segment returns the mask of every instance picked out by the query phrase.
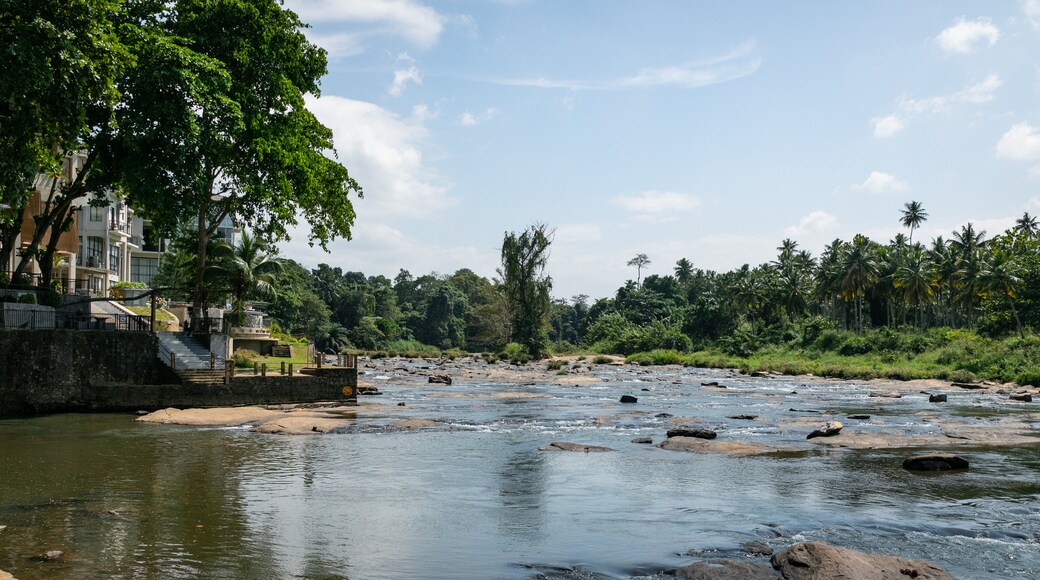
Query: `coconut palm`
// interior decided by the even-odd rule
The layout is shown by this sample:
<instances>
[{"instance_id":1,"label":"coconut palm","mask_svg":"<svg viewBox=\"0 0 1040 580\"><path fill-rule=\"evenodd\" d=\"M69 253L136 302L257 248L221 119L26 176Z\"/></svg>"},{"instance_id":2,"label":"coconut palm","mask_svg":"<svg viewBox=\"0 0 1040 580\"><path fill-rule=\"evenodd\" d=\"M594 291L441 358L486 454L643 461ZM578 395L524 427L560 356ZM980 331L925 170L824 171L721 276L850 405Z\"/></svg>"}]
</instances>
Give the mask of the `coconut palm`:
<instances>
[{"instance_id":1,"label":"coconut palm","mask_svg":"<svg viewBox=\"0 0 1040 580\"><path fill-rule=\"evenodd\" d=\"M924 251L920 246L915 246L908 251L893 276L893 287L900 292L904 300L914 308L916 316L916 323L919 328L922 324L922 306L930 302L935 295L935 276L931 269Z\"/></svg>"},{"instance_id":2,"label":"coconut palm","mask_svg":"<svg viewBox=\"0 0 1040 580\"><path fill-rule=\"evenodd\" d=\"M641 281L641 269L651 264L651 260L644 254L641 253L626 263L629 266L633 266L637 267L637 286L639 286Z\"/></svg>"},{"instance_id":3,"label":"coconut palm","mask_svg":"<svg viewBox=\"0 0 1040 580\"><path fill-rule=\"evenodd\" d=\"M918 228L927 219L928 214L924 209L921 203L916 201L912 201L905 204L900 221L904 227L908 227L910 231L909 241L912 245L912 238L914 230Z\"/></svg>"},{"instance_id":4,"label":"coconut palm","mask_svg":"<svg viewBox=\"0 0 1040 580\"><path fill-rule=\"evenodd\" d=\"M982 274L983 284L987 291L1004 297L1007 301L1016 324L1016 329L1020 336L1024 339L1024 331L1015 304L1017 296L1016 288L1021 285L1021 270L1011 255L1001 249L993 253L986 271Z\"/></svg>"},{"instance_id":5,"label":"coconut palm","mask_svg":"<svg viewBox=\"0 0 1040 580\"><path fill-rule=\"evenodd\" d=\"M674 270L674 274L677 281L684 287L689 284L693 277L693 265L687 258L682 258L677 261Z\"/></svg>"},{"instance_id":6,"label":"coconut palm","mask_svg":"<svg viewBox=\"0 0 1040 580\"><path fill-rule=\"evenodd\" d=\"M224 243L218 244L210 270L211 279L218 280L220 285L226 287L232 298L232 307L236 324L241 325L244 319L246 299L251 296L268 297L274 296L276 282L283 269L281 262L270 249L268 245L244 231L237 247Z\"/></svg>"},{"instance_id":7,"label":"coconut palm","mask_svg":"<svg viewBox=\"0 0 1040 580\"><path fill-rule=\"evenodd\" d=\"M1013 229L1016 232L1028 238L1032 238L1037 234L1038 228L1038 222L1036 216L1031 216L1028 212L1024 212L1022 217L1017 220Z\"/></svg>"},{"instance_id":8,"label":"coconut palm","mask_svg":"<svg viewBox=\"0 0 1040 580\"><path fill-rule=\"evenodd\" d=\"M843 256L841 262L844 273L841 278L842 294L846 301L856 300L856 315L858 331L863 332L863 316L862 309L863 299L867 291L877 283L879 275L879 266L874 243L865 236L857 234Z\"/></svg>"}]
</instances>

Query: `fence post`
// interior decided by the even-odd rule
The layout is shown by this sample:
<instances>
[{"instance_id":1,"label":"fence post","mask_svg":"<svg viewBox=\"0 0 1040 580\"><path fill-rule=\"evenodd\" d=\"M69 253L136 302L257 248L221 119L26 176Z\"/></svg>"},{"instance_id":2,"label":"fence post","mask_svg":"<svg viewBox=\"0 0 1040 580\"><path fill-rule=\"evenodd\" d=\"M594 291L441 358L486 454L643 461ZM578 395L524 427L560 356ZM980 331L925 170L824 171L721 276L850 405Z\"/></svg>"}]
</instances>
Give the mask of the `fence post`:
<instances>
[{"instance_id":1,"label":"fence post","mask_svg":"<svg viewBox=\"0 0 1040 580\"><path fill-rule=\"evenodd\" d=\"M291 377L293 376L293 363L289 363L288 366L288 376Z\"/></svg>"},{"instance_id":2,"label":"fence post","mask_svg":"<svg viewBox=\"0 0 1040 580\"><path fill-rule=\"evenodd\" d=\"M210 370L214 370L215 368L215 353L211 352L210 353Z\"/></svg>"},{"instance_id":3,"label":"fence post","mask_svg":"<svg viewBox=\"0 0 1040 580\"><path fill-rule=\"evenodd\" d=\"M176 357L175 353L171 351L170 354L170 363L171 369L175 369L175 363Z\"/></svg>"},{"instance_id":4,"label":"fence post","mask_svg":"<svg viewBox=\"0 0 1040 580\"><path fill-rule=\"evenodd\" d=\"M261 365L261 375L262 377L266 377L267 368L267 364L266 362Z\"/></svg>"},{"instance_id":5,"label":"fence post","mask_svg":"<svg viewBox=\"0 0 1040 580\"><path fill-rule=\"evenodd\" d=\"M319 353L315 355L316 360L317 368L321 370L322 366L323 355Z\"/></svg>"},{"instance_id":6,"label":"fence post","mask_svg":"<svg viewBox=\"0 0 1040 580\"><path fill-rule=\"evenodd\" d=\"M258 374L259 372L259 364L258 362L254 362L253 368L253 372L254 376Z\"/></svg>"},{"instance_id":7,"label":"fence post","mask_svg":"<svg viewBox=\"0 0 1040 580\"><path fill-rule=\"evenodd\" d=\"M228 359L224 359L223 380L223 384L227 385L230 381L229 372L232 367L228 363Z\"/></svg>"},{"instance_id":8,"label":"fence post","mask_svg":"<svg viewBox=\"0 0 1040 580\"><path fill-rule=\"evenodd\" d=\"M281 365L280 372L281 376L286 374L286 363L285 361L281 361Z\"/></svg>"}]
</instances>

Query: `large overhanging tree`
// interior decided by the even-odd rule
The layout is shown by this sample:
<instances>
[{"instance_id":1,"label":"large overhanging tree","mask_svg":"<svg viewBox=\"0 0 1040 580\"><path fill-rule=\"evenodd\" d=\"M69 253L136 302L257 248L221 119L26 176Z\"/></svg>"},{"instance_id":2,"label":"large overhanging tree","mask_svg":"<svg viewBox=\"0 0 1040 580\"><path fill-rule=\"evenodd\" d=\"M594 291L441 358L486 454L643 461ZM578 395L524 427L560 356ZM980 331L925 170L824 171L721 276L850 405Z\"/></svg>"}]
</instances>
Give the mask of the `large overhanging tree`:
<instances>
[{"instance_id":1,"label":"large overhanging tree","mask_svg":"<svg viewBox=\"0 0 1040 580\"><path fill-rule=\"evenodd\" d=\"M524 345L532 356L540 357L548 348L548 333L552 279L545 274L553 233L544 225L534 225L519 234L508 232L504 237L501 252L502 267L499 271L509 306L511 323L511 340Z\"/></svg>"},{"instance_id":2,"label":"large overhanging tree","mask_svg":"<svg viewBox=\"0 0 1040 580\"><path fill-rule=\"evenodd\" d=\"M271 241L288 238L288 230L302 218L311 226L309 241L327 249L327 244L338 237L350 238L355 214L348 194L362 192L345 167L327 155L334 154L331 130L320 123L304 105L305 94L319 94L319 81L326 71L326 52L306 40L298 17L275 0L181 0L165 3L163 11L154 21L164 34L183 43L182 54L197 55L218 66L221 74L196 74L189 66L178 75L162 68L150 69L126 95L130 110L149 110L147 115L135 115L123 122L141 124L132 131L125 129L118 158L125 164L124 185L133 205L165 231L171 231L177 222L191 216L196 225L198 250L194 303L195 317L204 316L209 294L202 273L206 270L207 242L225 217L251 229L262 239ZM155 180L155 163L165 168L161 179Z\"/></svg>"}]
</instances>

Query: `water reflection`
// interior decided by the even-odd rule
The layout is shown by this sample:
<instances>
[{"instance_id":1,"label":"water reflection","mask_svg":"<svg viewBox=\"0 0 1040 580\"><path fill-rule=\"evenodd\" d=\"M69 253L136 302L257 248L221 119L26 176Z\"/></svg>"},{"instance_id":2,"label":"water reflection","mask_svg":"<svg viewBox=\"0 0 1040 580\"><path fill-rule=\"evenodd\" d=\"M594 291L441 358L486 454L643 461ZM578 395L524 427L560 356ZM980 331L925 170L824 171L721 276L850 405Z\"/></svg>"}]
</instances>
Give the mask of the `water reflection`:
<instances>
[{"instance_id":1,"label":"water reflection","mask_svg":"<svg viewBox=\"0 0 1040 580\"><path fill-rule=\"evenodd\" d=\"M498 472L499 492L502 508L499 512L498 524L500 533L521 542L534 542L543 537L545 521L545 494L546 490L545 455L533 449L511 451L504 459L502 467Z\"/></svg>"}]
</instances>

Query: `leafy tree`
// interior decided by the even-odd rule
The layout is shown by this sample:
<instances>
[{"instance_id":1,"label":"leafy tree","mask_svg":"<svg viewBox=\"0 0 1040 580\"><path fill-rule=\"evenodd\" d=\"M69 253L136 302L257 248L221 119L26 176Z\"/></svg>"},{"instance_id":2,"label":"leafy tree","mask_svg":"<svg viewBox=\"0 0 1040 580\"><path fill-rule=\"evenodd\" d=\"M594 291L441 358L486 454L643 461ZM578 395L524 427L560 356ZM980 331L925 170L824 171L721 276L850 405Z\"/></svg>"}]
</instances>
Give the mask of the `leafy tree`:
<instances>
[{"instance_id":1,"label":"leafy tree","mask_svg":"<svg viewBox=\"0 0 1040 580\"><path fill-rule=\"evenodd\" d=\"M545 352L548 341L547 331L552 281L544 272L548 259L553 233L544 225L534 225L519 234L506 232L501 251L502 266L499 272L502 280L510 311L511 327L510 340L524 345L532 356L539 357Z\"/></svg>"},{"instance_id":2,"label":"leafy tree","mask_svg":"<svg viewBox=\"0 0 1040 580\"><path fill-rule=\"evenodd\" d=\"M331 319L331 309L314 291L314 278L309 270L292 260L282 260L283 269L278 281L278 292L274 297L269 299L265 310L288 332L294 334L302 333L316 339L323 328L328 327Z\"/></svg>"},{"instance_id":3,"label":"leafy tree","mask_svg":"<svg viewBox=\"0 0 1040 580\"><path fill-rule=\"evenodd\" d=\"M651 262L647 255L640 253L632 259L627 262L627 266L635 266L637 269L637 286L640 285L641 271L645 267L652 263Z\"/></svg>"},{"instance_id":4,"label":"leafy tree","mask_svg":"<svg viewBox=\"0 0 1040 580\"><path fill-rule=\"evenodd\" d=\"M244 321L246 300L251 297L268 298L276 295L277 280L283 269L281 261L276 257L273 249L244 230L237 246L232 246L224 242L217 243L214 259L210 267L214 278L220 280L220 285L226 287L232 298L232 307L235 323L240 326Z\"/></svg>"}]
</instances>

